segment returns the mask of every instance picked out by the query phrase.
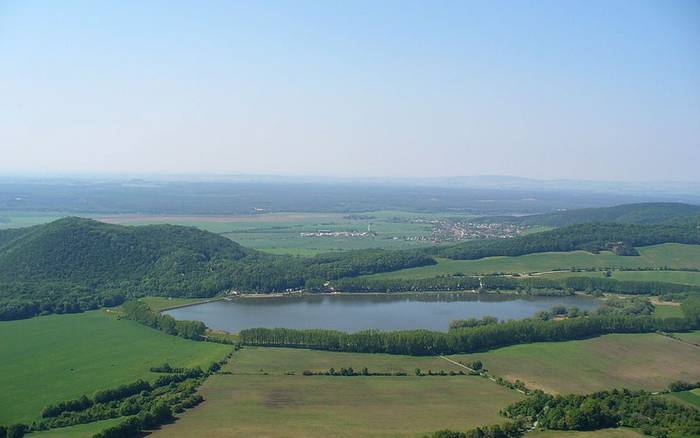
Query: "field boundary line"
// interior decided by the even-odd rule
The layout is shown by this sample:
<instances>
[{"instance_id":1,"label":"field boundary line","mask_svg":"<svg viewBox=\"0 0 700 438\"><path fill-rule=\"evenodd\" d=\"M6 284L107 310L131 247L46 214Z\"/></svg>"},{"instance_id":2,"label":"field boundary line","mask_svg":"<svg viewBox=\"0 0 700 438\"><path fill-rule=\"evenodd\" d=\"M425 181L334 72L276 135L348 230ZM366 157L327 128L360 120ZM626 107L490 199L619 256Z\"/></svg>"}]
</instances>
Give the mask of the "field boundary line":
<instances>
[{"instance_id":1,"label":"field boundary line","mask_svg":"<svg viewBox=\"0 0 700 438\"><path fill-rule=\"evenodd\" d=\"M455 365L459 366L468 370L473 373L477 373L481 376L486 378L498 384L498 380L488 372L479 372L471 368L460 362L455 361L440 354L439 357ZM526 395L528 395L527 392L517 388L509 388Z\"/></svg>"},{"instance_id":2,"label":"field boundary line","mask_svg":"<svg viewBox=\"0 0 700 438\"><path fill-rule=\"evenodd\" d=\"M669 339L674 340L681 343L697 348L700 348L700 344L695 343L690 341L688 341L675 337L672 333L660 332L656 332L656 334Z\"/></svg>"}]
</instances>

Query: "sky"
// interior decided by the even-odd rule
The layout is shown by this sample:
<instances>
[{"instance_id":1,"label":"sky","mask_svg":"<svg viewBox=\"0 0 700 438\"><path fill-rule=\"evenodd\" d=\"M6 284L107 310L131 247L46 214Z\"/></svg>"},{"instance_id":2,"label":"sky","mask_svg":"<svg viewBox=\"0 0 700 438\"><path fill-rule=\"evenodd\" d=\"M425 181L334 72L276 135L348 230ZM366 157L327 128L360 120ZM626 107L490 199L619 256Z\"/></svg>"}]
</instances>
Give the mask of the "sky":
<instances>
[{"instance_id":1,"label":"sky","mask_svg":"<svg viewBox=\"0 0 700 438\"><path fill-rule=\"evenodd\" d=\"M254 174L404 177L508 175L547 179L700 181L700 2L696 0L423 1L119 1L115 2L0 0L0 173Z\"/></svg>"}]
</instances>

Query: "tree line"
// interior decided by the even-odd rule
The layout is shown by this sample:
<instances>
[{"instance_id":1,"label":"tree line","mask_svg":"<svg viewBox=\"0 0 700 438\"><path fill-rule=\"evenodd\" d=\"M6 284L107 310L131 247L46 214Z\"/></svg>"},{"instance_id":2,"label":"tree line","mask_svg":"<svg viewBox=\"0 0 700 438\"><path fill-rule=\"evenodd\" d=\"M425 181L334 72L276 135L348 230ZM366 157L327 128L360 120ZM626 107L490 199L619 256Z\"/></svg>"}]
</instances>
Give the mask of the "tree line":
<instances>
[{"instance_id":1,"label":"tree line","mask_svg":"<svg viewBox=\"0 0 700 438\"><path fill-rule=\"evenodd\" d=\"M207 329L206 325L200 321L175 320L171 315L164 315L154 311L146 304L140 301L131 301L126 303L122 307L122 314L125 318L139 322L150 327L158 329L168 334L194 340L201 340L205 334Z\"/></svg>"},{"instance_id":2,"label":"tree line","mask_svg":"<svg viewBox=\"0 0 700 438\"><path fill-rule=\"evenodd\" d=\"M576 291L597 292L608 292L635 295L669 295L692 292L700 292L700 287L682 284L656 281L633 281L583 276L575 276L558 279L542 277L529 277L523 278L512 276L487 275L479 277L471 276L453 275L419 279L375 278L344 278L317 286L310 290L315 292L338 291L359 293L368 292L389 292L450 291L476 290L481 291L513 291L535 295L569 295Z\"/></svg>"},{"instance_id":3,"label":"tree line","mask_svg":"<svg viewBox=\"0 0 700 438\"><path fill-rule=\"evenodd\" d=\"M641 429L645 434L660 437L665 437L671 434L684 436L700 434L700 411L671 402L644 391L616 390L617 389L585 395L560 395L554 396L536 390L531 396L504 409L503 414L509 418L527 422L531 424L536 422L539 428L553 430L576 430L585 431L624 426Z\"/></svg>"},{"instance_id":4,"label":"tree line","mask_svg":"<svg viewBox=\"0 0 700 438\"><path fill-rule=\"evenodd\" d=\"M338 351L411 355L428 355L469 353L517 344L573 340L613 333L646 333L658 331L672 332L687 331L700 327L697 319L685 318L658 318L647 316L634 316L611 314L561 320L549 320L529 319L453 329L446 332L439 332L424 330L388 331L367 330L354 333L320 329L302 330L279 328L260 328L241 330L240 335L241 343L245 345L291 347Z\"/></svg>"}]
</instances>

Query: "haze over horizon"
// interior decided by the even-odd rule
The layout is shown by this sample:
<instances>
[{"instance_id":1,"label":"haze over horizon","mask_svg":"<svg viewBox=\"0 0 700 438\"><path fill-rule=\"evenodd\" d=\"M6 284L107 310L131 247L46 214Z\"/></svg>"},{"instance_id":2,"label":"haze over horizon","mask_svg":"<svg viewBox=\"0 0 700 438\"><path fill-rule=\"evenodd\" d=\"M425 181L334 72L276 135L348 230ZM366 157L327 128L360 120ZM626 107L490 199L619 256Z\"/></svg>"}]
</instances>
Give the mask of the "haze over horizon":
<instances>
[{"instance_id":1,"label":"haze over horizon","mask_svg":"<svg viewBox=\"0 0 700 438\"><path fill-rule=\"evenodd\" d=\"M163 1L104 4L82 1L47 4L7 1L0 6L0 173L61 174L336 175L340 177L441 177L471 175L508 175L531 178L606 181L700 181L700 3L688 0L661 2L645 1L541 2L444 2L439 8L418 2L352 3L290 2L212 2L193 4Z\"/></svg>"}]
</instances>

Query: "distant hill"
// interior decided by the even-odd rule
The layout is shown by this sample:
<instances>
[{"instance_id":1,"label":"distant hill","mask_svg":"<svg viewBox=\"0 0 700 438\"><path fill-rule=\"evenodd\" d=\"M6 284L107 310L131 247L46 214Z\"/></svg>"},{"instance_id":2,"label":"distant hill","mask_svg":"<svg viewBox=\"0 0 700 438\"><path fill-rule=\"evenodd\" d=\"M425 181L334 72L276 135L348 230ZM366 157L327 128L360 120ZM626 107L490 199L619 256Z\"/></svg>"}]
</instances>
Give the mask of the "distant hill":
<instances>
[{"instance_id":1,"label":"distant hill","mask_svg":"<svg viewBox=\"0 0 700 438\"><path fill-rule=\"evenodd\" d=\"M700 206L681 203L637 203L635 204L627 204L610 207L567 210L527 216L515 217L499 217L481 218L480 222L499 221L529 226L538 225L556 227L595 222L637 224L648 225L670 223L695 218L700 218Z\"/></svg>"}]
</instances>

